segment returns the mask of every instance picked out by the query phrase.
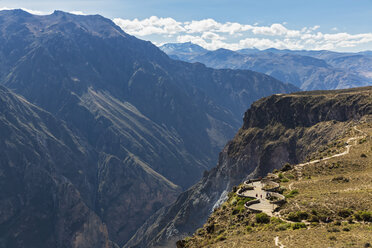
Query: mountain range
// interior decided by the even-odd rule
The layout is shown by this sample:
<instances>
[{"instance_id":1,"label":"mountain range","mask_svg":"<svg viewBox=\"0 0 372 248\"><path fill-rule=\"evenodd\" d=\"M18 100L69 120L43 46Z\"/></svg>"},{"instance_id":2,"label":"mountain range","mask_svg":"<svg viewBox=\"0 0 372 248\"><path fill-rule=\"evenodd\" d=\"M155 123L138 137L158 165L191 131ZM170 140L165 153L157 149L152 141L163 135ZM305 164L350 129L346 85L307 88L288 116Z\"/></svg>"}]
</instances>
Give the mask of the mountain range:
<instances>
[{"instance_id":1,"label":"mountain range","mask_svg":"<svg viewBox=\"0 0 372 248\"><path fill-rule=\"evenodd\" d=\"M160 48L172 58L190 62L200 62L212 68L248 69L270 75L284 82L290 83L304 90L320 90L349 88L372 85L372 57L370 52L350 53L340 53L331 51L281 50L272 48L264 50L252 49L245 49L234 51L226 49L218 49L214 51L207 50L195 44L189 42L187 43L171 43L163 45Z\"/></svg>"},{"instance_id":2,"label":"mountain range","mask_svg":"<svg viewBox=\"0 0 372 248\"><path fill-rule=\"evenodd\" d=\"M149 42L140 40L127 34L110 20L98 15L82 16L56 11L52 15L38 16L19 10L0 11L0 124L1 157L0 168L1 183L0 196L0 247L112 247L123 246L149 217L163 207L176 200L179 194L199 180L204 171L211 169L216 164L219 151L240 127L243 113L256 99L273 94L300 91L297 87L264 74L247 70L211 69L200 63L189 63L171 59L158 48Z\"/></svg>"}]
</instances>

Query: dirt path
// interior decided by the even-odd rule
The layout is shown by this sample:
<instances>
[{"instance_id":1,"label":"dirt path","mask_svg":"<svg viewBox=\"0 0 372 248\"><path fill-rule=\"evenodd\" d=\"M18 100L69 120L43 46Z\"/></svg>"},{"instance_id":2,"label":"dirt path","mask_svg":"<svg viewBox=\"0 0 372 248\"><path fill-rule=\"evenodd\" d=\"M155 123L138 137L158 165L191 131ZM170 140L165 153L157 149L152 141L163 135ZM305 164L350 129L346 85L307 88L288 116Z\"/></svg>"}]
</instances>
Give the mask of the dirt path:
<instances>
[{"instance_id":1,"label":"dirt path","mask_svg":"<svg viewBox=\"0 0 372 248\"><path fill-rule=\"evenodd\" d=\"M344 152L327 157L322 159L314 160L309 162L296 165L294 167L298 176L298 180L302 180L302 170L305 165L308 165L316 163L334 158L339 157L346 155L350 153L350 148L355 145L357 144L357 140L366 137L366 133L354 126L353 129L358 132L363 134L365 136L356 136L348 139L347 142L346 150ZM286 247L279 241L279 237L277 236L274 238L275 246L282 248ZM294 181L288 185L289 190L293 190ZM281 213L277 213L275 216L283 220L284 220L283 217L279 214ZM301 209L299 205L296 202L296 206L300 209ZM353 144L350 143L354 140ZM286 221L288 222L288 220L285 220Z\"/></svg>"},{"instance_id":2,"label":"dirt path","mask_svg":"<svg viewBox=\"0 0 372 248\"><path fill-rule=\"evenodd\" d=\"M356 136L348 139L346 143L347 143L346 149L344 152L337 154L321 159L319 159L304 163L293 166L296 171L298 179L301 180L302 178L302 170L305 165L308 165L328 160L334 158L343 156L349 154L350 150L351 147L357 144L357 140L365 137L365 134L363 131L354 126L353 128L354 130L363 134L364 134L364 136ZM292 190L292 185L293 187L294 182L293 182L288 186L289 190ZM350 144L353 140L354 141L354 145Z\"/></svg>"},{"instance_id":3,"label":"dirt path","mask_svg":"<svg viewBox=\"0 0 372 248\"><path fill-rule=\"evenodd\" d=\"M279 240L279 237L277 236L274 238L275 246L282 248L286 248L285 247Z\"/></svg>"}]
</instances>

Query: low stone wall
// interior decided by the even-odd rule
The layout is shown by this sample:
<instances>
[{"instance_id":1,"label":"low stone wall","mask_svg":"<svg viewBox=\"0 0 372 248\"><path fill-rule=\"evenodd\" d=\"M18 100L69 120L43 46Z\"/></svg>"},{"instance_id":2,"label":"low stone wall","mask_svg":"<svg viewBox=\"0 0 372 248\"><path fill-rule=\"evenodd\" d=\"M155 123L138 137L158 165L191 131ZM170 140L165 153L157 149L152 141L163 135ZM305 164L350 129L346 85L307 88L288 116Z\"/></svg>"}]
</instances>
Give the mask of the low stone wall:
<instances>
[{"instance_id":1,"label":"low stone wall","mask_svg":"<svg viewBox=\"0 0 372 248\"><path fill-rule=\"evenodd\" d=\"M278 175L272 173L268 173L266 177L266 179L273 181L277 181L276 182L280 181L280 179Z\"/></svg>"},{"instance_id":2,"label":"low stone wall","mask_svg":"<svg viewBox=\"0 0 372 248\"><path fill-rule=\"evenodd\" d=\"M248 185L253 182L257 182L263 180L258 178L257 178L255 179L250 179L244 182L245 185Z\"/></svg>"},{"instance_id":3,"label":"low stone wall","mask_svg":"<svg viewBox=\"0 0 372 248\"><path fill-rule=\"evenodd\" d=\"M263 211L261 211L256 209L252 209L248 206L250 206L254 204L260 203L260 200L258 199L254 200L251 201L247 202L246 202L244 206L245 206L245 208L253 212L258 213Z\"/></svg>"},{"instance_id":4,"label":"low stone wall","mask_svg":"<svg viewBox=\"0 0 372 248\"><path fill-rule=\"evenodd\" d=\"M273 192L269 194L271 194L271 196L272 196L278 199L279 200L271 201L271 203L279 205L284 204L286 201L286 199L284 195L277 193Z\"/></svg>"},{"instance_id":5,"label":"low stone wall","mask_svg":"<svg viewBox=\"0 0 372 248\"><path fill-rule=\"evenodd\" d=\"M262 182L264 185L264 190L269 192L273 192L277 191L280 187L280 184L277 183L267 179L263 179ZM267 186L269 187L266 187Z\"/></svg>"},{"instance_id":6,"label":"low stone wall","mask_svg":"<svg viewBox=\"0 0 372 248\"><path fill-rule=\"evenodd\" d=\"M236 194L241 197L250 197L248 196L243 195L243 191L244 192L248 190L252 190L255 189L251 186L246 186L244 187L243 187L237 190Z\"/></svg>"},{"instance_id":7,"label":"low stone wall","mask_svg":"<svg viewBox=\"0 0 372 248\"><path fill-rule=\"evenodd\" d=\"M254 190L254 188L251 184L252 182L256 182L261 181L261 183L265 186L263 187L268 186L263 190L271 193L269 194L278 200L276 200L270 201L271 204L280 205L286 202L285 196L276 192L280 187L279 183L275 182L268 178L263 178L265 179L253 179L245 181L243 187L237 190L236 194L241 197L252 197L250 196L243 195L243 191L244 192L248 190ZM254 200L246 202L244 206L248 210L254 213L259 213L263 211L259 210L250 208L251 205L260 203L260 199L254 197L253 196ZM280 207L275 207L277 208L273 211L277 211ZM277 176L273 174L274 176L270 175L270 178L275 176Z\"/></svg>"}]
</instances>

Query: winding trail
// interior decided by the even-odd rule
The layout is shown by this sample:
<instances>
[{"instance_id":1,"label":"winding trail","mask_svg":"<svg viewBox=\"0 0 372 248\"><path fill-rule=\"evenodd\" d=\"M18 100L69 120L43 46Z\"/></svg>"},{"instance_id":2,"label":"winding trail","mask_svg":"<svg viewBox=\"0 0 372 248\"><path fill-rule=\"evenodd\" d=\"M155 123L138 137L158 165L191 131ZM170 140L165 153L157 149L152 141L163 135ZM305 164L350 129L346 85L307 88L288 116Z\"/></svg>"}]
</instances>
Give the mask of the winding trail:
<instances>
[{"instance_id":1,"label":"winding trail","mask_svg":"<svg viewBox=\"0 0 372 248\"><path fill-rule=\"evenodd\" d=\"M259 199L259 203L253 204L249 206L249 209L259 212L263 212L270 216L273 216L273 213L276 208L280 206L278 205L273 203L269 200L266 197L267 193L270 193L266 191L262 188L266 185L261 181L257 181L259 182L247 183L248 182L244 183L249 186L253 186L255 188L252 190L247 190L242 193L242 195L246 197L250 197Z\"/></svg>"},{"instance_id":2,"label":"winding trail","mask_svg":"<svg viewBox=\"0 0 372 248\"><path fill-rule=\"evenodd\" d=\"M248 181L244 182L244 183L248 188L242 191L237 192L239 196L246 197L251 197L257 199L253 201L246 203L245 207L250 210L256 212L261 212L265 213L270 216L276 216L282 220L290 223L294 223L294 222L286 220L278 213L274 214L275 209L276 209L280 206L266 198L267 194L275 194L284 198L281 194L269 192L274 190L264 190L264 185L274 184L276 183L272 181L267 177L265 181L263 180L253 180L252 182ZM364 134L364 136L356 136L348 139L347 142L346 149L344 152L337 154L321 159L319 159L300 164L294 166L298 177L298 181L302 179L302 169L307 165L313 164L349 154L351 147L357 144L357 140L366 137L366 133L354 126L353 129L358 132ZM274 237L275 246L282 248L286 248L279 240L279 236ZM288 185L289 190L292 190L294 183L294 181ZM300 206L296 203L298 208L301 209ZM354 144L350 143L354 140Z\"/></svg>"},{"instance_id":3,"label":"winding trail","mask_svg":"<svg viewBox=\"0 0 372 248\"><path fill-rule=\"evenodd\" d=\"M350 150L351 147L357 144L357 140L365 137L367 135L363 131L354 126L353 128L354 130L363 134L365 135L363 136L357 136L349 138L346 142L347 144L346 149L344 152L340 153L321 159L319 159L304 163L293 166L297 174L298 180L301 180L302 178L302 171L304 166L307 165L314 164L319 162L328 160L334 158L343 156L349 154ZM293 182L288 186L289 190L292 190L292 185L293 187L294 182ZM354 141L354 143L352 146L351 142Z\"/></svg>"},{"instance_id":4,"label":"winding trail","mask_svg":"<svg viewBox=\"0 0 372 248\"><path fill-rule=\"evenodd\" d=\"M285 248L285 246L279 241L279 237L277 236L274 238L275 246L277 246L281 248Z\"/></svg>"}]
</instances>

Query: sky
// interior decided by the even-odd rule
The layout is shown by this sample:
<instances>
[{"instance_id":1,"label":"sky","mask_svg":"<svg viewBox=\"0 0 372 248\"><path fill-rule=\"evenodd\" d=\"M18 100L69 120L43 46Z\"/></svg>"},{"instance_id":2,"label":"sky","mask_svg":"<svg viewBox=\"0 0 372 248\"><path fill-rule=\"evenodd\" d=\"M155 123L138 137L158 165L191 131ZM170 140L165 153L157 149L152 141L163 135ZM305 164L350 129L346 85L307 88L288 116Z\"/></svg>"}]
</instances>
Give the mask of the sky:
<instances>
[{"instance_id":1,"label":"sky","mask_svg":"<svg viewBox=\"0 0 372 248\"><path fill-rule=\"evenodd\" d=\"M48 14L56 10L61 10L79 14L99 14L111 19L126 32L144 40L149 40L158 45L169 43L190 41L210 50L225 48L234 50L246 48L266 49L271 47L282 49L330 50L352 52L367 50L372 50L372 0L255 0L122 0L78 0L74 1L70 0L59 1L53 0L0 0L0 9L22 8L36 14Z\"/></svg>"}]
</instances>

